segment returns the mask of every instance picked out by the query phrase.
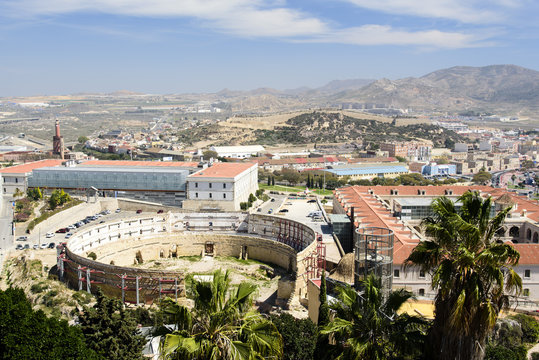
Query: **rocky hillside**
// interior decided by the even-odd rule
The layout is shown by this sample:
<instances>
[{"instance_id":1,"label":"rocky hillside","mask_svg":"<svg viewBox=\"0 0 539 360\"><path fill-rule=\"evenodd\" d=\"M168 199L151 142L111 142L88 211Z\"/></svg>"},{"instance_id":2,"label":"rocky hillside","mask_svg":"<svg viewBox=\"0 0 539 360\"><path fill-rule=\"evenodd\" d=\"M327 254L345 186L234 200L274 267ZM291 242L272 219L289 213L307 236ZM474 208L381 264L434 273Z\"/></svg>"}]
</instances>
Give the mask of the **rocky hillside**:
<instances>
[{"instance_id":1,"label":"rocky hillside","mask_svg":"<svg viewBox=\"0 0 539 360\"><path fill-rule=\"evenodd\" d=\"M358 90L349 90L334 95L332 99L335 103L344 102L375 104L379 106L456 112L472 110L495 112L512 112L535 113L539 112L539 72L513 65L494 65L483 67L466 67L460 66L433 72L419 78L407 78L396 80L380 79Z\"/></svg>"}]
</instances>

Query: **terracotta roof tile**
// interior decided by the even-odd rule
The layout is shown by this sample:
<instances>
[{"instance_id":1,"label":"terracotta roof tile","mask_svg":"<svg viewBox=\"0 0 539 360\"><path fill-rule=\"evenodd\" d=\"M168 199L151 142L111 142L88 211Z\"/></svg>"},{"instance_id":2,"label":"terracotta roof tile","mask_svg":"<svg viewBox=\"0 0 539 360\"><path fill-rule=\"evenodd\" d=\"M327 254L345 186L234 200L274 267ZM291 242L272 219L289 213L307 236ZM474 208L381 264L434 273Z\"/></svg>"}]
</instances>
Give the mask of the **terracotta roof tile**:
<instances>
[{"instance_id":1,"label":"terracotta roof tile","mask_svg":"<svg viewBox=\"0 0 539 360\"><path fill-rule=\"evenodd\" d=\"M45 160L42 160L9 167L4 168L0 170L0 173L16 173L20 174L29 173L33 170L38 168L47 167L52 167L61 165L65 160L55 159L49 159Z\"/></svg>"},{"instance_id":2,"label":"terracotta roof tile","mask_svg":"<svg viewBox=\"0 0 539 360\"><path fill-rule=\"evenodd\" d=\"M216 178L214 177L223 178L233 178L248 169L257 165L253 162L248 162L246 163L217 163L207 168L194 173L189 176L191 178L201 178L205 177Z\"/></svg>"},{"instance_id":3,"label":"terracotta roof tile","mask_svg":"<svg viewBox=\"0 0 539 360\"><path fill-rule=\"evenodd\" d=\"M195 162L161 161L141 161L119 160L90 160L84 162L79 165L82 166L133 166L162 167L197 167L199 163Z\"/></svg>"}]
</instances>

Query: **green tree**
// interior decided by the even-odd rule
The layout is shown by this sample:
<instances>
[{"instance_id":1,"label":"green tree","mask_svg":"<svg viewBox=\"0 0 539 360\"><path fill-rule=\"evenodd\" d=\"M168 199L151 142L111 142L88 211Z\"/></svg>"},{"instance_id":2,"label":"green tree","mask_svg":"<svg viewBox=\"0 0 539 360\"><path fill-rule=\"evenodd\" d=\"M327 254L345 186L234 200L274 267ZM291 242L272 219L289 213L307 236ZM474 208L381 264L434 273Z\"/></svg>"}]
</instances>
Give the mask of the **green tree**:
<instances>
[{"instance_id":1,"label":"green tree","mask_svg":"<svg viewBox=\"0 0 539 360\"><path fill-rule=\"evenodd\" d=\"M63 189L57 189L52 192L50 197L48 201L50 209L53 210L57 207L62 205L72 200L70 196L71 195L66 194Z\"/></svg>"},{"instance_id":2,"label":"green tree","mask_svg":"<svg viewBox=\"0 0 539 360\"><path fill-rule=\"evenodd\" d=\"M272 176L271 185L274 186L275 186L275 178L276 177Z\"/></svg>"},{"instance_id":3,"label":"green tree","mask_svg":"<svg viewBox=\"0 0 539 360\"><path fill-rule=\"evenodd\" d=\"M318 321L318 325L321 326L327 325L329 321L329 309L327 301L327 291L325 273L323 273L321 279L321 283L319 297L320 304L319 308Z\"/></svg>"},{"instance_id":4,"label":"green tree","mask_svg":"<svg viewBox=\"0 0 539 360\"><path fill-rule=\"evenodd\" d=\"M297 184L300 180L301 176L299 172L297 170L291 169L284 169L282 173L283 179L289 183L289 184L293 185Z\"/></svg>"},{"instance_id":5,"label":"green tree","mask_svg":"<svg viewBox=\"0 0 539 360\"><path fill-rule=\"evenodd\" d=\"M267 178L267 186L271 186L271 178L269 175Z\"/></svg>"},{"instance_id":6,"label":"green tree","mask_svg":"<svg viewBox=\"0 0 539 360\"><path fill-rule=\"evenodd\" d=\"M314 359L314 352L316 344L317 334L317 327L309 318L303 319L297 319L287 313L282 313L278 316L274 315L271 316L271 320L283 338L283 360L310 360Z\"/></svg>"},{"instance_id":7,"label":"green tree","mask_svg":"<svg viewBox=\"0 0 539 360\"><path fill-rule=\"evenodd\" d=\"M27 197L35 201L37 201L43 198L43 194L39 187L37 188L29 188L27 191Z\"/></svg>"},{"instance_id":8,"label":"green tree","mask_svg":"<svg viewBox=\"0 0 539 360\"><path fill-rule=\"evenodd\" d=\"M203 156L204 160L210 160L208 159L213 158L215 161L218 157L218 153L215 151L209 150L207 150L203 152Z\"/></svg>"},{"instance_id":9,"label":"green tree","mask_svg":"<svg viewBox=\"0 0 539 360\"><path fill-rule=\"evenodd\" d=\"M491 180L492 176L491 173L484 171L480 171L473 176L472 181L477 184L482 184L487 182Z\"/></svg>"},{"instance_id":10,"label":"green tree","mask_svg":"<svg viewBox=\"0 0 539 360\"><path fill-rule=\"evenodd\" d=\"M431 287L437 291L435 302L435 319L429 333L426 357L430 359L481 359L484 355L485 342L488 334L496 323L499 312L509 304L509 293L519 293L523 282L513 269L519 259L519 253L511 245L496 242L494 238L496 232L502 225L511 208L504 209L491 219L490 214L493 204L491 198L483 199L478 192L467 192L457 199L462 205L458 212L452 200L445 197L438 198L431 204L434 215L422 221L429 239L421 242L416 246L406 261L407 265L416 265L423 271L432 273Z\"/></svg>"},{"instance_id":11,"label":"green tree","mask_svg":"<svg viewBox=\"0 0 539 360\"><path fill-rule=\"evenodd\" d=\"M14 288L9 288L4 291L0 291L0 359L36 359L40 360L53 359L97 359L97 355L86 346L81 330L76 326L69 326L67 321L46 317L42 310L34 311L22 289Z\"/></svg>"},{"instance_id":12,"label":"green tree","mask_svg":"<svg viewBox=\"0 0 539 360\"><path fill-rule=\"evenodd\" d=\"M396 313L406 301L412 297L411 293L402 289L385 294L381 287L381 279L371 274L363 281L361 294L350 286L338 288L338 300L330 305L331 309L335 312L335 319L320 330L322 334L330 335L334 337L336 344L332 351L331 359L385 360L390 359L415 359L420 356L423 348L425 321L405 314L399 315Z\"/></svg>"},{"instance_id":13,"label":"green tree","mask_svg":"<svg viewBox=\"0 0 539 360\"><path fill-rule=\"evenodd\" d=\"M89 348L93 350L103 359L121 359L130 360L143 359L142 352L145 344L145 340L143 336L139 335L137 326L130 312L127 312L119 300L106 297L100 289L96 294L96 304L92 307L85 307L81 315L79 315L79 322L87 344Z\"/></svg>"},{"instance_id":14,"label":"green tree","mask_svg":"<svg viewBox=\"0 0 539 360\"><path fill-rule=\"evenodd\" d=\"M515 174L514 173L511 177L512 183L514 186L515 182L516 178L517 178Z\"/></svg>"},{"instance_id":15,"label":"green tree","mask_svg":"<svg viewBox=\"0 0 539 360\"><path fill-rule=\"evenodd\" d=\"M177 325L177 330L167 335L161 347L161 355L167 359L245 359L280 358L282 354L282 339L273 323L252 309L252 296L256 290L256 285L241 282L235 290L230 289L230 278L228 270L224 273L218 270L213 273L213 278L211 282L199 281L191 277L187 279L187 295L195 302L192 310L178 304L170 299L166 299L163 304L163 311L170 316Z\"/></svg>"},{"instance_id":16,"label":"green tree","mask_svg":"<svg viewBox=\"0 0 539 360\"><path fill-rule=\"evenodd\" d=\"M82 144L86 143L89 139L88 137L84 136L79 136L78 139L78 143Z\"/></svg>"}]
</instances>

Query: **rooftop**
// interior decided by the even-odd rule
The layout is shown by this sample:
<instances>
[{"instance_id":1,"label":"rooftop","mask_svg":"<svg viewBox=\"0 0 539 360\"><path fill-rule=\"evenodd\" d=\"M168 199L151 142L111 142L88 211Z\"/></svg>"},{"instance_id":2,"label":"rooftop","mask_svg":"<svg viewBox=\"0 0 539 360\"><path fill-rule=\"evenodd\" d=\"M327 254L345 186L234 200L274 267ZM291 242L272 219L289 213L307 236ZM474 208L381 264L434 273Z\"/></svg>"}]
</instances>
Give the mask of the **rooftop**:
<instances>
[{"instance_id":1,"label":"rooftop","mask_svg":"<svg viewBox=\"0 0 539 360\"><path fill-rule=\"evenodd\" d=\"M233 178L237 176L248 169L254 166L257 167L256 163L250 162L244 163L215 163L211 166L190 175L190 178Z\"/></svg>"},{"instance_id":2,"label":"rooftop","mask_svg":"<svg viewBox=\"0 0 539 360\"><path fill-rule=\"evenodd\" d=\"M376 166L356 167L333 169L325 170L336 175L342 176L351 175L358 175L380 173L408 172L407 167L402 165L397 165L393 166L388 165L384 166Z\"/></svg>"},{"instance_id":3,"label":"rooftop","mask_svg":"<svg viewBox=\"0 0 539 360\"><path fill-rule=\"evenodd\" d=\"M82 163L78 166L95 166L93 165L101 166L122 166L120 167L126 166L137 167L135 166L154 167L191 167L196 168L199 164L196 162L190 162L168 161L165 162L161 161L141 161L119 160L90 160Z\"/></svg>"},{"instance_id":4,"label":"rooftop","mask_svg":"<svg viewBox=\"0 0 539 360\"><path fill-rule=\"evenodd\" d=\"M46 167L52 167L61 165L65 160L55 159L48 159L46 160L42 160L23 164L5 168L1 169L0 173L17 174L22 174L31 173L35 169Z\"/></svg>"}]
</instances>

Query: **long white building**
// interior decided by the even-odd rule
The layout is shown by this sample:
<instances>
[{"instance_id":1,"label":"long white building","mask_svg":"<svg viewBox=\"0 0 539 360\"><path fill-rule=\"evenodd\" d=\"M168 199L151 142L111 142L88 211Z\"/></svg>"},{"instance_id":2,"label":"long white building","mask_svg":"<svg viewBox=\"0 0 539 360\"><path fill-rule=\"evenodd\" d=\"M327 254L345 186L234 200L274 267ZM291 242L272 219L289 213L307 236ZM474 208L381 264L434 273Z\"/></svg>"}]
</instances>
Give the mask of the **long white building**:
<instances>
[{"instance_id":1,"label":"long white building","mask_svg":"<svg viewBox=\"0 0 539 360\"><path fill-rule=\"evenodd\" d=\"M245 146L214 146L210 147L210 150L217 152L219 157L230 158L236 158L241 159L248 158L254 155L254 156L265 151L264 147L260 145L247 145Z\"/></svg>"}]
</instances>

